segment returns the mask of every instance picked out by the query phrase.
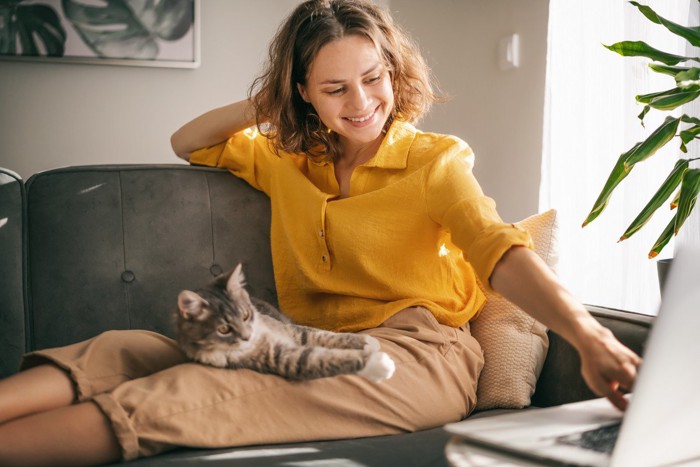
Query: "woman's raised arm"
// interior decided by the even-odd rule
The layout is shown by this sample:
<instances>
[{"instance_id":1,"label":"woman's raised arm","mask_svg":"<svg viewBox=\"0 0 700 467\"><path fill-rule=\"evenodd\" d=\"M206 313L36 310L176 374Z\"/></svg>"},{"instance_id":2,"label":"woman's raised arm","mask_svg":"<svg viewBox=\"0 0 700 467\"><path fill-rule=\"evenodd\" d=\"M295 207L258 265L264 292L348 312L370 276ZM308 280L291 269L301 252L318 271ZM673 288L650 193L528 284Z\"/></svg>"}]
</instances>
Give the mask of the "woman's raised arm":
<instances>
[{"instance_id":1,"label":"woman's raised arm","mask_svg":"<svg viewBox=\"0 0 700 467\"><path fill-rule=\"evenodd\" d=\"M176 155L188 162L192 153L196 150L222 142L234 134L255 124L254 112L251 102L247 99L211 110L195 118L178 129L171 137L171 145Z\"/></svg>"}]
</instances>

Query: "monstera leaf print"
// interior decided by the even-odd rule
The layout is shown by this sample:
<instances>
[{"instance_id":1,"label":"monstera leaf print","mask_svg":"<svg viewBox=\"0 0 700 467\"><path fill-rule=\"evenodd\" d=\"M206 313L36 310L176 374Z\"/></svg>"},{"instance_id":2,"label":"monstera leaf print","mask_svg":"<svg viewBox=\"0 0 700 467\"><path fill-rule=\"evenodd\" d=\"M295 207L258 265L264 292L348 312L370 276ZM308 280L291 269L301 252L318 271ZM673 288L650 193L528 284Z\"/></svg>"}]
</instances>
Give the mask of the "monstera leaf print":
<instances>
[{"instance_id":1,"label":"monstera leaf print","mask_svg":"<svg viewBox=\"0 0 700 467\"><path fill-rule=\"evenodd\" d=\"M177 40L186 34L192 24L194 13L192 0L106 0L88 3L80 0L62 0L62 5L65 16L71 23L84 42L97 56L111 58L156 59L159 50L157 40Z\"/></svg>"},{"instance_id":2,"label":"monstera leaf print","mask_svg":"<svg viewBox=\"0 0 700 467\"><path fill-rule=\"evenodd\" d=\"M27 5L21 4L21 0L0 0L0 54L14 55L45 56L63 56L66 33L61 24L58 14L51 6L43 4L33 4Z\"/></svg>"}]
</instances>

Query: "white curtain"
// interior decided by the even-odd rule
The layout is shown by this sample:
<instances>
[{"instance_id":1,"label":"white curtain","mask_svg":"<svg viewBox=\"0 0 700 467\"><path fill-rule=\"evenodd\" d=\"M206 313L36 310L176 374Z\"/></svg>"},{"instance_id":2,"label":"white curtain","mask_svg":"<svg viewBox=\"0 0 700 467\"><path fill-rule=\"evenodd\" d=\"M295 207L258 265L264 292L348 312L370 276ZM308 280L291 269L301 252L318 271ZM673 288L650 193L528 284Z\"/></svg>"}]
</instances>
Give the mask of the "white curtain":
<instances>
[{"instance_id":1,"label":"white curtain","mask_svg":"<svg viewBox=\"0 0 700 467\"><path fill-rule=\"evenodd\" d=\"M580 228L619 155L649 135L667 115L656 111L647 114L644 129L636 117L643 107L635 102L634 95L666 90L675 86L672 77L655 73L648 69L649 60L641 57L622 57L602 46L625 40L642 40L654 47L671 53L686 54L685 41L645 18L634 6L620 0L550 0L542 173L540 209L556 208L559 212L560 228L560 258L559 275L564 284L584 303L654 314L659 304L659 293L655 260L646 259L648 252L672 215L662 208L643 229L624 242L617 241L663 180L680 154L676 140L651 158L639 164L616 190L606 210L586 228ZM690 0L651 0L639 2L649 5L661 16L684 25L688 24ZM672 256L673 247L670 243L660 257Z\"/></svg>"}]
</instances>

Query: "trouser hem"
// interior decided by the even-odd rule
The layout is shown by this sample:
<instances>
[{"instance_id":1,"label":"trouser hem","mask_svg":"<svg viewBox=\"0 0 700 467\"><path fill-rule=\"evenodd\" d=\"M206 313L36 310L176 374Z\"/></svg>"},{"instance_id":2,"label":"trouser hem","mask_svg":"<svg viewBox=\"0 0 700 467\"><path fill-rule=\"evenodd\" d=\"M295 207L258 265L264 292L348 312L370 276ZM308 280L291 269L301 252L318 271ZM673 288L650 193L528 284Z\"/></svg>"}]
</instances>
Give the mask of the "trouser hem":
<instances>
[{"instance_id":1,"label":"trouser hem","mask_svg":"<svg viewBox=\"0 0 700 467\"><path fill-rule=\"evenodd\" d=\"M135 428L123 408L108 394L102 394L93 398L92 400L108 419L112 427L114 433L121 448L123 462L133 460L139 457L139 443Z\"/></svg>"},{"instance_id":2,"label":"trouser hem","mask_svg":"<svg viewBox=\"0 0 700 467\"><path fill-rule=\"evenodd\" d=\"M93 394L93 389L89 378L78 366L48 353L41 351L35 351L24 356L20 366L20 372L44 364L52 364L67 373L68 378L72 381L75 391L75 402L83 402L92 398Z\"/></svg>"}]
</instances>

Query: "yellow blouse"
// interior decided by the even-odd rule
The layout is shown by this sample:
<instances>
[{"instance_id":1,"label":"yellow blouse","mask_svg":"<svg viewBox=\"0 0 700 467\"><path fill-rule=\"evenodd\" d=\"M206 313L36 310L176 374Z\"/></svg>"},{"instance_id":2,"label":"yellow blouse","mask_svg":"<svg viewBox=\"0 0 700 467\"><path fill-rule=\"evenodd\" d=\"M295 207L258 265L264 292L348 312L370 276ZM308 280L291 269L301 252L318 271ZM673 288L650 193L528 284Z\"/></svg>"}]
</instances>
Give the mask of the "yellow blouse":
<instances>
[{"instance_id":1,"label":"yellow blouse","mask_svg":"<svg viewBox=\"0 0 700 467\"><path fill-rule=\"evenodd\" d=\"M530 236L525 230L502 221L495 209L495 202L484 195L472 173L474 156L468 145L457 137L421 132L407 122L394 121L375 156L354 170L350 183L350 197L340 198L332 162L316 163L305 156L286 153L275 154L266 138L253 129L248 129L215 146L196 151L190 159L192 163L226 168L271 198L271 245L275 278L280 308L298 323L338 331L356 331L377 326L402 309L413 306L422 306L430 310L440 323L458 327L477 315L486 298L479 283L486 285L496 263L512 245L532 246Z\"/></svg>"}]
</instances>

